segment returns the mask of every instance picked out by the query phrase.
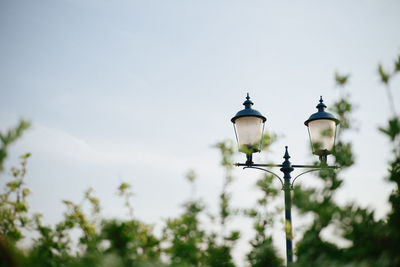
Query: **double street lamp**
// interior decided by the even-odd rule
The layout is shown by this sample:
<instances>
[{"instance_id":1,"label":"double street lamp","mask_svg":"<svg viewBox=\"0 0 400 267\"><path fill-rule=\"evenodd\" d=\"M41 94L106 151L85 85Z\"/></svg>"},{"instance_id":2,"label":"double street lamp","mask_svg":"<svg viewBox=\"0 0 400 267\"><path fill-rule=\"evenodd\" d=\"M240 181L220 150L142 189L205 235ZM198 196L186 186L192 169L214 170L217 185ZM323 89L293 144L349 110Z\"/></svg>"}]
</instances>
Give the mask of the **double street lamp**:
<instances>
[{"instance_id":1,"label":"double street lamp","mask_svg":"<svg viewBox=\"0 0 400 267\"><path fill-rule=\"evenodd\" d=\"M309 165L292 165L289 159L290 157L287 146L285 147L284 160L283 164L257 164L253 162L252 157L253 153L260 152L262 145L263 135L266 119L260 112L252 108L254 104L250 99L248 93L246 99L243 104L245 109L239 111L231 120L234 126L236 139L238 143L239 151L245 153L247 159L245 163L236 163L235 166L242 166L244 169L249 168L261 170L271 174L278 178L282 185L282 189L285 194L285 221L286 243L286 257L288 265L293 262L292 234L291 211L291 192L295 180L300 176L307 173L320 170L323 168L336 168L336 166L327 166L327 157L332 151L334 147L337 127L340 122L333 115L325 111L326 105L324 104L321 96L319 103L316 107L318 111L310 116L304 123L307 127L313 154L318 155L321 162L321 166ZM292 182L290 173L296 168L309 169L295 177ZM283 174L283 180L280 176L264 167L279 167Z\"/></svg>"}]
</instances>

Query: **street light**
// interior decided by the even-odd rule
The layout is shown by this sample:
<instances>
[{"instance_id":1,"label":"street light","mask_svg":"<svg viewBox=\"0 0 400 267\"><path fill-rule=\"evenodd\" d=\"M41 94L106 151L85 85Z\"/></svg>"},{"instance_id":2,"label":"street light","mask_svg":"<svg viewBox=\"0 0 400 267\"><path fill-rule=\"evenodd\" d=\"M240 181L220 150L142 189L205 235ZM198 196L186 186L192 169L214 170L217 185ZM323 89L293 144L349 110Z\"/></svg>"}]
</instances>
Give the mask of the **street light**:
<instances>
[{"instance_id":1,"label":"street light","mask_svg":"<svg viewBox=\"0 0 400 267\"><path fill-rule=\"evenodd\" d=\"M313 154L318 155L321 162L321 166L309 165L292 165L289 159L290 157L287 146L285 147L284 160L283 164L255 164L252 160L252 154L261 151L261 147L264 127L266 119L259 111L252 109L253 103L250 98L248 93L244 104L245 108L239 111L231 120L234 126L235 134L239 147L239 151L245 153L247 159L245 163L236 163L235 166L242 166L244 169L249 168L261 170L271 174L278 178L285 193L285 221L286 243L286 257L288 265L293 262L292 233L291 210L291 190L293 190L293 185L296 179L300 176L307 173L320 170L323 168L329 168L334 169L338 167L334 166L328 166L326 163L327 157L332 151L334 147L337 127L340 121L331 114L325 111L326 105L324 104L321 96L319 103L316 107L318 111L310 116L304 123L308 129L310 141L312 148ZM278 175L264 167L279 167L284 174L283 179ZM291 172L296 168L302 168L309 169L297 175L291 182Z\"/></svg>"},{"instance_id":2,"label":"street light","mask_svg":"<svg viewBox=\"0 0 400 267\"><path fill-rule=\"evenodd\" d=\"M322 95L319 101L319 103L316 107L318 111L310 116L310 118L303 123L308 127L308 130L313 154L320 156L321 161L326 162L327 155L331 153L335 143L336 131L339 120L335 118L332 114L325 112L326 105L323 102Z\"/></svg>"},{"instance_id":3,"label":"street light","mask_svg":"<svg viewBox=\"0 0 400 267\"><path fill-rule=\"evenodd\" d=\"M254 103L250 99L248 92L247 97L243 104L245 107L244 109L239 111L231 120L234 126L235 134L239 147L239 151L246 153L248 159L246 163L252 163L251 157L252 153L261 151L261 145L266 118L258 111L251 108Z\"/></svg>"}]
</instances>

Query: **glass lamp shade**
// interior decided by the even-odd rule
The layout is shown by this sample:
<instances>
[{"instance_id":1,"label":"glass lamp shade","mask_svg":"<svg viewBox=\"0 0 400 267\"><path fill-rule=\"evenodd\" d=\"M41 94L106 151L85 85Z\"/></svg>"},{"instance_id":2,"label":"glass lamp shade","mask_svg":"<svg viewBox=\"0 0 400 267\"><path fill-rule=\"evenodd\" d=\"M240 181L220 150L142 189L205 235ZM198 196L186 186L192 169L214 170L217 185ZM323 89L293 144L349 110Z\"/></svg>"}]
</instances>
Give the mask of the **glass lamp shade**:
<instances>
[{"instance_id":1,"label":"glass lamp shade","mask_svg":"<svg viewBox=\"0 0 400 267\"><path fill-rule=\"evenodd\" d=\"M317 120L311 121L308 123L308 129L310 137L311 145L312 145L313 153L318 155L325 154L329 153L333 149L335 141L336 123L334 120L324 119Z\"/></svg>"},{"instance_id":2,"label":"glass lamp shade","mask_svg":"<svg viewBox=\"0 0 400 267\"><path fill-rule=\"evenodd\" d=\"M257 117L248 116L242 117L236 119L234 124L240 152L250 153L260 151L260 146L263 133L264 123L264 119Z\"/></svg>"},{"instance_id":3,"label":"glass lamp shade","mask_svg":"<svg viewBox=\"0 0 400 267\"><path fill-rule=\"evenodd\" d=\"M255 152L259 152L262 138L264 125L266 118L258 111L252 108L253 103L250 99L250 97L248 93L246 99L243 103L245 108L236 113L236 114L231 120L234 126L237 142L238 140L239 151L250 155Z\"/></svg>"},{"instance_id":4,"label":"glass lamp shade","mask_svg":"<svg viewBox=\"0 0 400 267\"><path fill-rule=\"evenodd\" d=\"M319 100L319 104L315 107L319 110L310 116L304 123L308 128L309 135L313 153L314 154L324 157L332 152L335 142L336 133L337 125L341 122L331 114L325 111L326 106L323 102L322 95Z\"/></svg>"}]
</instances>

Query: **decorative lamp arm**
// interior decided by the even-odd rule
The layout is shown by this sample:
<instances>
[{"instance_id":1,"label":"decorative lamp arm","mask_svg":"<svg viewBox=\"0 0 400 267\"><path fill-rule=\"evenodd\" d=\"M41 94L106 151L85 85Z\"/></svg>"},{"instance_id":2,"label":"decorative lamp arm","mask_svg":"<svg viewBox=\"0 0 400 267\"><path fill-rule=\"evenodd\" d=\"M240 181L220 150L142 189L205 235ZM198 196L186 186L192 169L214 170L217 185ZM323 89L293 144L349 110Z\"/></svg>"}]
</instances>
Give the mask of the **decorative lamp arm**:
<instances>
[{"instance_id":1,"label":"decorative lamp arm","mask_svg":"<svg viewBox=\"0 0 400 267\"><path fill-rule=\"evenodd\" d=\"M282 178L273 172L263 168L251 166L246 166L242 168L244 169L248 168L261 170L271 174L279 179L280 182L282 186L282 191L284 188L284 184Z\"/></svg>"}]
</instances>

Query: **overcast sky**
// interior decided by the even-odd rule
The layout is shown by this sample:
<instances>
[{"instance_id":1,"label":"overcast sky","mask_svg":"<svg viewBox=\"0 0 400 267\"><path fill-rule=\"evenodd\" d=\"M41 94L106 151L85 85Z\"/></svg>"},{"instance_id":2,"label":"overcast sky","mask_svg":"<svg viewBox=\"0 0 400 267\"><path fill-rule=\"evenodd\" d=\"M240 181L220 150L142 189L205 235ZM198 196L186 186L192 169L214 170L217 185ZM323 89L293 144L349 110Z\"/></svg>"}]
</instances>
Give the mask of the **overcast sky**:
<instances>
[{"instance_id":1,"label":"overcast sky","mask_svg":"<svg viewBox=\"0 0 400 267\"><path fill-rule=\"evenodd\" d=\"M85 189L91 186L99 197L105 215L123 217L127 212L116 195L116 188L121 181L131 182L135 195L133 201L135 217L160 226L163 219L179 214L181 204L190 197L190 190L183 177L188 169L193 169L198 173L197 193L215 212L224 172L219 166L219 153L211 146L221 140L235 138L230 119L242 106L245 95L249 91L256 108L267 117L266 128L280 136L271 151L256 159L281 163L285 145L289 146L293 164L306 164L315 160L310 153L307 130L303 123L313 112L321 94L328 108L341 95L334 83L334 71L351 74L347 91L357 106L353 116L358 130L344 136L355 144L356 166L346 172L344 186L337 195L339 202L356 201L362 205L377 209L377 216L383 216L388 210L387 197L392 188L384 179L390 148L387 141L376 130L390 115L387 99L377 74L377 63L389 69L400 52L400 2L393 1L149 1L64 0L32 1L1 0L0 8L0 127L2 131L16 124L19 118L29 119L33 126L11 149L7 166L16 165L20 154L31 151L26 182L34 193L30 198L31 210L43 213L47 222L54 223L62 218L62 198L79 202ZM254 185L259 172L237 169L232 189L234 205L243 207L254 204L256 193ZM244 239L238 246L235 256L238 264L242 264L242 256L247 247ZM400 111L399 77L393 82L394 100ZM279 227L275 243L284 252L284 234ZM307 174L300 182L310 185L317 179ZM299 219L293 216L294 228L299 227ZM245 238L250 238L253 233L245 229Z\"/></svg>"}]
</instances>

